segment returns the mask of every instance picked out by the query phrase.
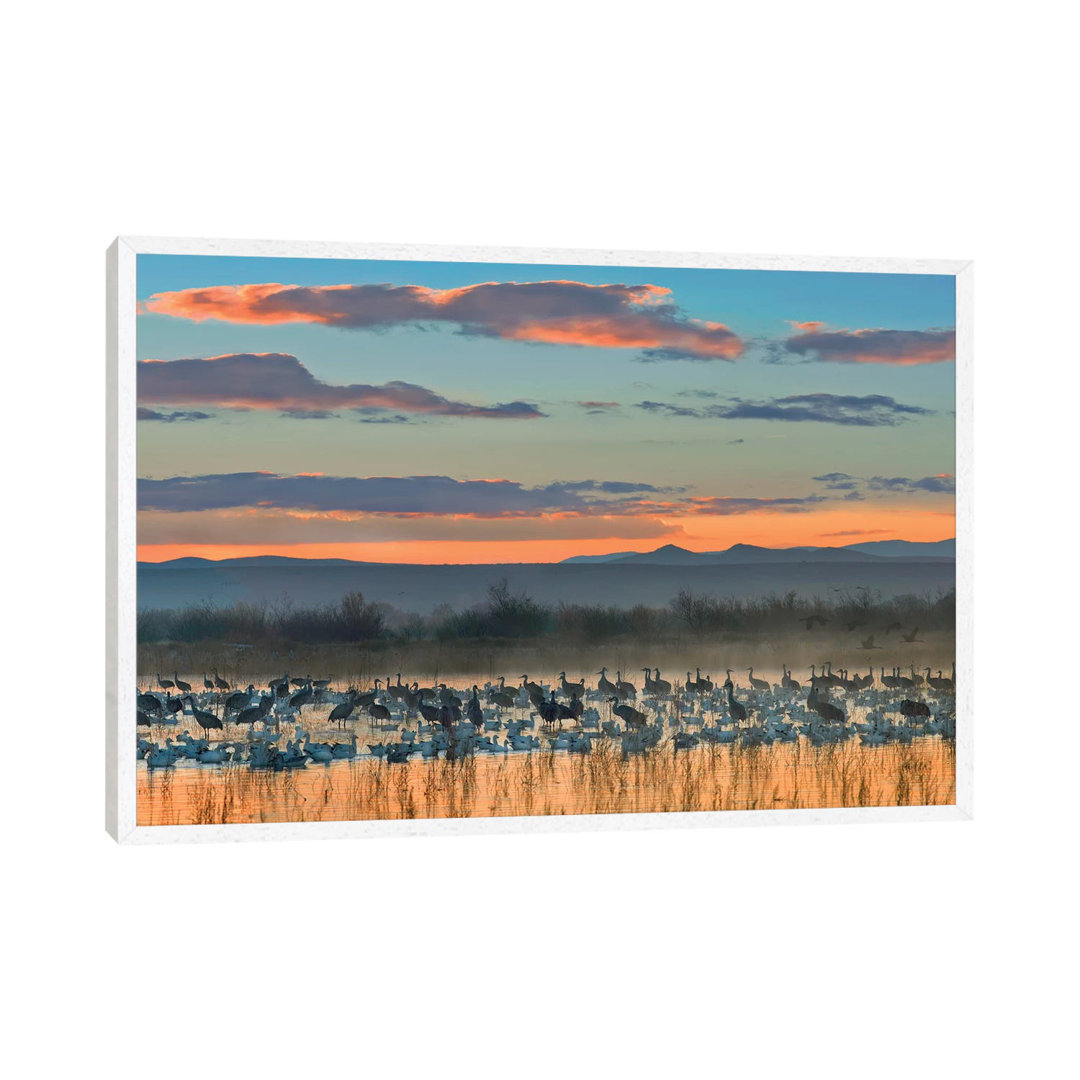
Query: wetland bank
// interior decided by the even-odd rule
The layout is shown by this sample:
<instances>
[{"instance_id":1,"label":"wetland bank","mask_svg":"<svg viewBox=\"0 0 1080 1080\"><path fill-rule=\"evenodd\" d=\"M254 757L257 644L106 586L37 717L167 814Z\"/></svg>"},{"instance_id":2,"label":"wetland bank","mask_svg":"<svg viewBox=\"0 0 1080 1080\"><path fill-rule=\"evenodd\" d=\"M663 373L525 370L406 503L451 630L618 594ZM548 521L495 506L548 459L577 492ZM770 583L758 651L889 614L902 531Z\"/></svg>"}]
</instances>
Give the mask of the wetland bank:
<instances>
[{"instance_id":1,"label":"wetland bank","mask_svg":"<svg viewBox=\"0 0 1080 1080\"><path fill-rule=\"evenodd\" d=\"M243 648L217 642L145 643L139 648L146 713L139 719L138 822L154 825L750 810L948 804L955 802L955 693L951 683L953 641L947 597L893 603L868 615L876 631L858 625L841 601L800 607L781 618L765 603L742 613L742 628L696 633L654 611L651 624L668 634L646 640L617 634L606 641L572 641L564 631L533 638L410 640L387 638L359 643L268 642ZM896 613L919 616L930 629L897 627ZM154 764L145 750L151 745L161 751Z\"/></svg>"}]
</instances>

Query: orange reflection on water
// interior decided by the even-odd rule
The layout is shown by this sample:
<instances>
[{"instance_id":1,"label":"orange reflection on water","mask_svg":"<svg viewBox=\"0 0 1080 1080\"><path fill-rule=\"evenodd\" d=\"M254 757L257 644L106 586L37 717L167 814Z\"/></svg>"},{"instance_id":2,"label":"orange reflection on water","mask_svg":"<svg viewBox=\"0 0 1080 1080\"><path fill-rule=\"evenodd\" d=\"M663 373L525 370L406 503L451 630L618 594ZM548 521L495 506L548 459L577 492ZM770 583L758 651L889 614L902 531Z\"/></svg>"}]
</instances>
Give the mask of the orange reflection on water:
<instances>
[{"instance_id":1,"label":"orange reflection on water","mask_svg":"<svg viewBox=\"0 0 1080 1080\"><path fill-rule=\"evenodd\" d=\"M184 766L152 772L140 764L137 776L137 821L139 825L215 824L647 812L725 811L838 807L953 804L955 800L955 745L950 741L930 736L905 745L864 746L856 741L814 748L806 740L755 747L710 745L676 753L668 740L646 754L623 757L617 741L597 739L590 755L551 751L467 758L458 762L413 760L396 766L369 757L284 772L253 770L246 766Z\"/></svg>"}]
</instances>

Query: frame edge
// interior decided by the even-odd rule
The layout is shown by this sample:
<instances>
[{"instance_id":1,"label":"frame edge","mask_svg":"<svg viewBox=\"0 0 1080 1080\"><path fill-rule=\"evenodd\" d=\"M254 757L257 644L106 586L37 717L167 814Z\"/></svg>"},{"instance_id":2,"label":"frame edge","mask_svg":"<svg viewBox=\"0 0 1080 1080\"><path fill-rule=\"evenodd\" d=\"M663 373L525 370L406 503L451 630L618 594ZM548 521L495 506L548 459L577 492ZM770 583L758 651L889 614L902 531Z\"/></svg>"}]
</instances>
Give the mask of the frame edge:
<instances>
[{"instance_id":1,"label":"frame edge","mask_svg":"<svg viewBox=\"0 0 1080 1080\"><path fill-rule=\"evenodd\" d=\"M133 652L135 583L134 518L135 407L133 365L134 355L135 250L125 237L117 237L106 251L106 651L105 707L106 747L105 829L119 844L131 839L135 831L134 779L119 749L134 722L133 682L131 676L136 660Z\"/></svg>"}]
</instances>

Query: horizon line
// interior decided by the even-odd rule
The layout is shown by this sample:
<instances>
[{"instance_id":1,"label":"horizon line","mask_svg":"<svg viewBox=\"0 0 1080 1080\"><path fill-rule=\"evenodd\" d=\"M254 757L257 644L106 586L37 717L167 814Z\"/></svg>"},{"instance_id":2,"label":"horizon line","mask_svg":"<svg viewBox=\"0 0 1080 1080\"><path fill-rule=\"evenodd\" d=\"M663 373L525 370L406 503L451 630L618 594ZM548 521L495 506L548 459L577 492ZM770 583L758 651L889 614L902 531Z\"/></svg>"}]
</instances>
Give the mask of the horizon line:
<instances>
[{"instance_id":1,"label":"horizon line","mask_svg":"<svg viewBox=\"0 0 1080 1080\"><path fill-rule=\"evenodd\" d=\"M912 541L899 537L875 540L857 540L845 545L825 545L803 544L775 547L737 542L726 547L697 550L670 542L645 551L636 551L624 548L601 553L546 560L540 559L497 562L403 562L385 559L350 558L339 555L306 556L285 554L281 552L241 555L228 554L215 557L197 554L173 555L158 559L149 559L137 556L136 565L160 565L185 559L196 559L210 563L219 563L238 559L283 558L299 562L311 562L334 561L358 564L408 566L415 565L438 566L460 566L477 565L496 566L559 565L575 558L594 560L620 555L646 555L672 548L692 554L699 555L727 552L736 547L748 547L771 551L846 550L858 544L899 542L918 544L938 544L956 540L953 535L930 541Z\"/></svg>"}]
</instances>

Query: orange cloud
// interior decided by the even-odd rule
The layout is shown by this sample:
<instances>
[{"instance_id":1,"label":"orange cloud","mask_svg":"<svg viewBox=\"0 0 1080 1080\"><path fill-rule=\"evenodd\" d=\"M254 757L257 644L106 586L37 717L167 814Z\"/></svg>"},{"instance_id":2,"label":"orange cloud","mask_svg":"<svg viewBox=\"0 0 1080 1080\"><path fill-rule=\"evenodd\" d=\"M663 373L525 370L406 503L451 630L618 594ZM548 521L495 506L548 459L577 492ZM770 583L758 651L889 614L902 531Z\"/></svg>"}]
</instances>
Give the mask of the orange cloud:
<instances>
[{"instance_id":1,"label":"orange cloud","mask_svg":"<svg viewBox=\"0 0 1080 1080\"><path fill-rule=\"evenodd\" d=\"M738 336L723 323L685 318L672 301L670 289L652 284L588 284L565 280L531 282L487 282L443 291L416 285L369 284L365 285L303 286L268 283L218 286L157 293L141 304L141 312L200 321L208 319L250 324L313 323L360 329L445 322L454 324L461 333L538 343L646 349L648 359L736 359L746 347Z\"/></svg>"},{"instance_id":2,"label":"orange cloud","mask_svg":"<svg viewBox=\"0 0 1080 1080\"><path fill-rule=\"evenodd\" d=\"M951 328L919 330L897 330L877 328L828 330L822 321L791 323L800 332L787 340L782 347L788 352L822 362L896 365L909 366L955 361L955 330Z\"/></svg>"}]
</instances>

